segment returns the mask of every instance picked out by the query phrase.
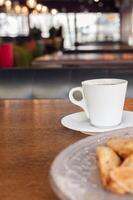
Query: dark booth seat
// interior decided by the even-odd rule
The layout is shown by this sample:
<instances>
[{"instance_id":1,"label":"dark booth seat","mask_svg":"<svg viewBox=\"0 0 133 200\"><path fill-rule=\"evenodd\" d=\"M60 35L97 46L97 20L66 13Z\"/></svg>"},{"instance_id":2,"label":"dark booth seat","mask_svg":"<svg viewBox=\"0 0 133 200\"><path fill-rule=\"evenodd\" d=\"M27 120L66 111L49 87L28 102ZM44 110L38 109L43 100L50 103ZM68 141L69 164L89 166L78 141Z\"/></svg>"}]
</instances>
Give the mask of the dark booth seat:
<instances>
[{"instance_id":1,"label":"dark booth seat","mask_svg":"<svg viewBox=\"0 0 133 200\"><path fill-rule=\"evenodd\" d=\"M100 78L118 78L125 79L129 81L128 89L127 93L127 97L132 98L133 98L133 71L120 70L98 69L89 69L85 68L81 69L76 68L69 69L71 68L64 68L60 69L22 69L4 70L0 70L0 99L34 99L57 98L68 98L68 93L71 88L78 86L80 86L81 81L89 79Z\"/></svg>"}]
</instances>

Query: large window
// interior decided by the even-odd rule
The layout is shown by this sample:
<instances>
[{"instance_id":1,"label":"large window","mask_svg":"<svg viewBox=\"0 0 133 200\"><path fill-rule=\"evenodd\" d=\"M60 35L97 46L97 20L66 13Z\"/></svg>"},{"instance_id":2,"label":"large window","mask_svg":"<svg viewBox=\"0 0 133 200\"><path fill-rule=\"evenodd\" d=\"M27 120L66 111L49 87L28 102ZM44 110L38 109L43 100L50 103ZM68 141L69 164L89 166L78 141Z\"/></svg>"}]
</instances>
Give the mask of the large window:
<instances>
[{"instance_id":1,"label":"large window","mask_svg":"<svg viewBox=\"0 0 133 200\"><path fill-rule=\"evenodd\" d=\"M28 20L27 16L20 15L20 16L13 15L9 15L5 13L0 13L0 35L1 37L8 36L14 37L19 36L21 35L26 36L29 34L28 21Z\"/></svg>"},{"instance_id":2,"label":"large window","mask_svg":"<svg viewBox=\"0 0 133 200\"><path fill-rule=\"evenodd\" d=\"M95 13L85 14L79 13L77 16L77 24L78 42L83 43L81 42L99 41L118 41L120 38L120 23L119 14L104 14L100 13L94 14Z\"/></svg>"},{"instance_id":3,"label":"large window","mask_svg":"<svg viewBox=\"0 0 133 200\"><path fill-rule=\"evenodd\" d=\"M54 16L50 15L40 15L36 16L32 15L30 16L31 26L34 27L34 26L40 28L42 31L42 35L45 37L49 36L49 30L51 26L57 27L61 25L63 27L64 33L65 43L64 43L66 47L73 46L75 42L75 24L76 22L77 36L77 42L82 43L92 42L99 41L119 41L120 39L120 17L118 13L108 13L110 14L102 13L77 13L75 18L75 13L58 13L58 14Z\"/></svg>"},{"instance_id":4,"label":"large window","mask_svg":"<svg viewBox=\"0 0 133 200\"><path fill-rule=\"evenodd\" d=\"M35 15L31 14L29 17L30 25L31 28L35 27L41 29L42 33L42 37L49 37L49 30L52 26L56 27L63 26L64 43L66 47L73 46L75 42L75 38L77 38L77 41L77 42L82 43L92 42L99 41L119 41L120 39L120 18L118 13L78 13L77 12L76 17L74 13L59 13L55 15L47 14L41 14ZM13 37L21 35L28 35L29 31L28 24L28 17L24 16L22 16L8 15L4 13L0 13L0 36L13 36ZM76 25L77 34L77 37L75 36L75 23Z\"/></svg>"},{"instance_id":5,"label":"large window","mask_svg":"<svg viewBox=\"0 0 133 200\"><path fill-rule=\"evenodd\" d=\"M30 16L30 20L31 28L36 27L36 28L40 28L42 31L42 36L45 37L49 37L49 30L53 25L55 28L59 28L57 27L62 26L63 28L64 43L65 46L70 46L74 45L75 40L75 36L74 19L74 14L72 13L67 13L69 14L63 13L59 13L55 15L47 14L40 14L36 16L31 14Z\"/></svg>"}]
</instances>

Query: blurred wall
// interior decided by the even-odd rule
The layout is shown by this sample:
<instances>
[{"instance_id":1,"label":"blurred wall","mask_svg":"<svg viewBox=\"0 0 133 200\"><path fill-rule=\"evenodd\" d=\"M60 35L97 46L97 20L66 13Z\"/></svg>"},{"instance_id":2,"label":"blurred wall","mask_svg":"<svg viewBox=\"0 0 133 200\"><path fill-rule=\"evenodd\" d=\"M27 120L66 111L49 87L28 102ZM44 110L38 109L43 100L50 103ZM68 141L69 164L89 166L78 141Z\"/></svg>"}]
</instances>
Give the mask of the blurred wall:
<instances>
[{"instance_id":1,"label":"blurred wall","mask_svg":"<svg viewBox=\"0 0 133 200\"><path fill-rule=\"evenodd\" d=\"M120 10L121 24L121 41L130 45L133 45L133 1L131 0L123 0L123 4L122 2Z\"/></svg>"}]
</instances>

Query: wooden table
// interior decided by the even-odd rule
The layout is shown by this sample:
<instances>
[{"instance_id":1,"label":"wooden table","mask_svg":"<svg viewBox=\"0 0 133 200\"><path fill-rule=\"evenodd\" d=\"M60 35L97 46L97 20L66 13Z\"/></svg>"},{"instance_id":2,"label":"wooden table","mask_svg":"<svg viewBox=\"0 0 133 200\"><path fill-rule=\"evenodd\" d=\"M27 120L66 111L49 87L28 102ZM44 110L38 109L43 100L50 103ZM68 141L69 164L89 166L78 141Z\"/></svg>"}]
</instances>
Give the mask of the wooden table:
<instances>
[{"instance_id":1,"label":"wooden table","mask_svg":"<svg viewBox=\"0 0 133 200\"><path fill-rule=\"evenodd\" d=\"M73 105L66 100L8 100L2 101L1 99L0 104L0 200L58 200L51 188L49 182L49 169L52 162L56 155L62 150L69 145L87 136L80 133L73 131L67 129L61 126L60 119L64 116L70 113L78 111L78 107ZM133 100L130 99L126 101L125 109L133 111Z\"/></svg>"},{"instance_id":2,"label":"wooden table","mask_svg":"<svg viewBox=\"0 0 133 200\"><path fill-rule=\"evenodd\" d=\"M62 66L70 66L68 67L76 66L81 67L85 66L88 68L112 68L124 68L130 67L132 70L133 62L133 53L123 53L119 54L115 53L77 53L79 54L74 53L68 54L63 54L62 52L58 52L56 53L50 54L35 58L32 63L32 66L35 68L41 67L42 68L62 68Z\"/></svg>"}]
</instances>

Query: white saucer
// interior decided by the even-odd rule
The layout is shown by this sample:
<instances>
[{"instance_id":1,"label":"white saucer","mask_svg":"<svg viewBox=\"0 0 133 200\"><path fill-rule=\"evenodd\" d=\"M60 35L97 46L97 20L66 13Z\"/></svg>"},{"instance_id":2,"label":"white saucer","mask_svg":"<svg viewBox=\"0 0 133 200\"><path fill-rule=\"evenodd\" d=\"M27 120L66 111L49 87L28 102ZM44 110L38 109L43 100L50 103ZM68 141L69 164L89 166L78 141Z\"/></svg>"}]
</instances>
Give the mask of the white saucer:
<instances>
[{"instance_id":1,"label":"white saucer","mask_svg":"<svg viewBox=\"0 0 133 200\"><path fill-rule=\"evenodd\" d=\"M87 118L85 114L85 112L80 112L71 114L62 118L61 122L64 127L77 131L81 132L88 135L95 135L97 133L105 132L120 129L122 128L133 127L133 112L129 111L125 111L124 110L123 115L122 123L116 127L110 128L106 128L106 129L94 127L90 124L88 119Z\"/></svg>"}]
</instances>

